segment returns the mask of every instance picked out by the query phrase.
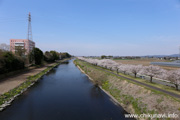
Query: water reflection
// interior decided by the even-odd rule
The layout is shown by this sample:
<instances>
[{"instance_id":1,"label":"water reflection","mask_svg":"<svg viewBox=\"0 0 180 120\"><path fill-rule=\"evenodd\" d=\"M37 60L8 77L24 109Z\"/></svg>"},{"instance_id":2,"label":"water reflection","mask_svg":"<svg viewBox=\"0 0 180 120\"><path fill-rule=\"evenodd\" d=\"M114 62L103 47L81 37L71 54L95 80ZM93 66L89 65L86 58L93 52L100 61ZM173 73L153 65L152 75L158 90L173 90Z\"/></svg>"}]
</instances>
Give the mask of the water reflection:
<instances>
[{"instance_id":1,"label":"water reflection","mask_svg":"<svg viewBox=\"0 0 180 120\"><path fill-rule=\"evenodd\" d=\"M29 120L33 120L34 109L33 111L34 107L33 98L31 98L28 102L28 114L27 115Z\"/></svg>"},{"instance_id":2,"label":"water reflection","mask_svg":"<svg viewBox=\"0 0 180 120\"><path fill-rule=\"evenodd\" d=\"M60 64L69 64L69 61L65 61Z\"/></svg>"},{"instance_id":3,"label":"water reflection","mask_svg":"<svg viewBox=\"0 0 180 120\"><path fill-rule=\"evenodd\" d=\"M103 92L99 87L94 85L94 87L93 85L90 91L90 94L92 98L96 98L97 99L105 97L103 96Z\"/></svg>"},{"instance_id":4,"label":"water reflection","mask_svg":"<svg viewBox=\"0 0 180 120\"><path fill-rule=\"evenodd\" d=\"M56 68L53 69L46 74L46 76L52 75L56 73Z\"/></svg>"}]
</instances>

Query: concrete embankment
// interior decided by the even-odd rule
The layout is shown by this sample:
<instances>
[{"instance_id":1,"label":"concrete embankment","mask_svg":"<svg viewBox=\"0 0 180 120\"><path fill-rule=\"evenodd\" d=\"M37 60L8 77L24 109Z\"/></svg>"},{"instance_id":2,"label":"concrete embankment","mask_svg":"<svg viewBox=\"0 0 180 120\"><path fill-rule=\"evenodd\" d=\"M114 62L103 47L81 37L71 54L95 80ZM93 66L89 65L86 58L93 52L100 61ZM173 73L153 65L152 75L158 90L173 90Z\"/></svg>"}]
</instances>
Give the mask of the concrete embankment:
<instances>
[{"instance_id":1,"label":"concrete embankment","mask_svg":"<svg viewBox=\"0 0 180 120\"><path fill-rule=\"evenodd\" d=\"M166 114L166 115L170 114L174 114L179 116L180 118L180 100L164 94L158 91L150 89L141 85L137 84L112 74L96 68L90 65L85 62L78 60L77 59L74 63L96 84L97 84L108 94L120 105L128 112L134 114L152 114L150 115L157 114ZM170 119L177 119L178 120L177 116L173 118L172 117L172 115ZM144 118L147 119L149 118Z\"/></svg>"}]
</instances>

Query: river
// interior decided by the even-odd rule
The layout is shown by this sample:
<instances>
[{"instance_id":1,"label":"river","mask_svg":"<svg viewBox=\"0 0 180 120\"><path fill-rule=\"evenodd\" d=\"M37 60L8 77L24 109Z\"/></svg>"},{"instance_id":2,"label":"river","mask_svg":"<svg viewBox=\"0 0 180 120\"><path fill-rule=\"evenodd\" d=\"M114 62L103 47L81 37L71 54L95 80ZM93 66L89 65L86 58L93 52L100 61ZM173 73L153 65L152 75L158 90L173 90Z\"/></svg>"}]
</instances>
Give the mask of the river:
<instances>
[{"instance_id":1,"label":"river","mask_svg":"<svg viewBox=\"0 0 180 120\"><path fill-rule=\"evenodd\" d=\"M30 88L20 96L13 102L11 106L7 107L4 111L0 112L0 120L121 120L125 119L124 116L125 112L122 107L117 105L111 100L109 96L104 93L101 89L93 85L92 83L85 74L81 73L81 71L73 64L73 60L69 60L68 63L59 65L48 73L48 74L43 76L35 85Z\"/></svg>"}]
</instances>

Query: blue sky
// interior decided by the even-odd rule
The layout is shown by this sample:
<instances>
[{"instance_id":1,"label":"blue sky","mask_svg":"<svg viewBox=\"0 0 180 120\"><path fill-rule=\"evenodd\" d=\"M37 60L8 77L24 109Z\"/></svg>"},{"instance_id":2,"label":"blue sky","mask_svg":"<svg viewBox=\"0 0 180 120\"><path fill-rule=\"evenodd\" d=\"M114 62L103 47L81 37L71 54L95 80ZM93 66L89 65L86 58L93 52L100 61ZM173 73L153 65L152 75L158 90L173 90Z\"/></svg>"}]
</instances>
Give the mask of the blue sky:
<instances>
[{"instance_id":1,"label":"blue sky","mask_svg":"<svg viewBox=\"0 0 180 120\"><path fill-rule=\"evenodd\" d=\"M9 39L13 38L16 39L27 39L27 16L30 11L32 15L32 25L33 39L36 43L36 46L44 51L49 50L55 50L61 52L68 52L74 55L117 55L121 56L126 55L144 55L173 54L178 53L178 48L180 45L180 0L0 0L0 43L5 43L9 44Z\"/></svg>"}]
</instances>

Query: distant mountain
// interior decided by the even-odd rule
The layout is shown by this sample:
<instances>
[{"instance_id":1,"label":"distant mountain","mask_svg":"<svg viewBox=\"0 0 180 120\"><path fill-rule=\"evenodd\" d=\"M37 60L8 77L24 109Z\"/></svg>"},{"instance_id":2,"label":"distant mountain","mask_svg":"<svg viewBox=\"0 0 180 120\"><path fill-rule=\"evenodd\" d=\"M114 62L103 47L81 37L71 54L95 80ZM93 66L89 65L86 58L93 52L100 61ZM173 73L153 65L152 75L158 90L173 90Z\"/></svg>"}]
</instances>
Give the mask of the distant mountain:
<instances>
[{"instance_id":1,"label":"distant mountain","mask_svg":"<svg viewBox=\"0 0 180 120\"><path fill-rule=\"evenodd\" d=\"M169 56L171 57L179 57L179 54L173 54L171 55Z\"/></svg>"},{"instance_id":2,"label":"distant mountain","mask_svg":"<svg viewBox=\"0 0 180 120\"><path fill-rule=\"evenodd\" d=\"M142 56L145 57L179 57L179 54L174 54L170 55L152 55Z\"/></svg>"}]
</instances>

